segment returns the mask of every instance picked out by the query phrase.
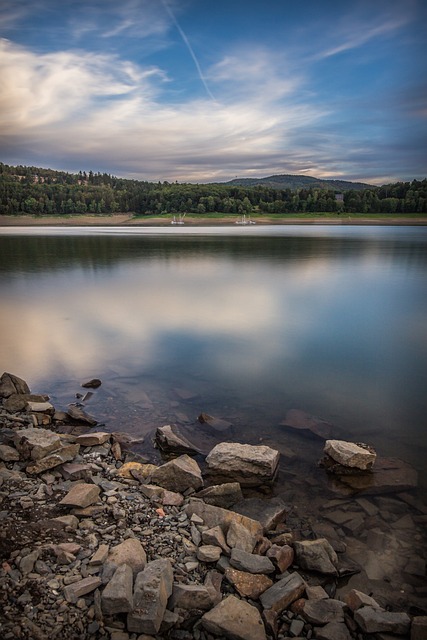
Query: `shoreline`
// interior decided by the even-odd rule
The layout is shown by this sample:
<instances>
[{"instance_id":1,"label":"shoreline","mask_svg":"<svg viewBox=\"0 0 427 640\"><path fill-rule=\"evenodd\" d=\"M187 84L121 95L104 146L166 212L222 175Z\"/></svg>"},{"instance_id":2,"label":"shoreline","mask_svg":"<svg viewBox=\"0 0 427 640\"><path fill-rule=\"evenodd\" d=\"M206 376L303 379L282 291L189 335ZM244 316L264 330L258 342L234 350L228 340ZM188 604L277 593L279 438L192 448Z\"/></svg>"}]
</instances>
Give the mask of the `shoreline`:
<instances>
[{"instance_id":1,"label":"shoreline","mask_svg":"<svg viewBox=\"0 0 427 640\"><path fill-rule=\"evenodd\" d=\"M150 227L166 227L171 225L171 216L159 216L135 217L127 214L115 214L91 216L87 215L65 216L39 216L23 215L12 216L0 215L0 227L16 227L29 226L40 227L47 226L70 227L97 227L101 226L122 227L133 226ZM288 217L256 216L256 223L263 225L327 225L394 226L427 226L427 215L415 216L411 217L387 215L369 216L365 217L361 214L354 216L328 216L300 217L296 216ZM208 226L234 226L239 217L236 213L225 216L210 217L203 215L197 216L188 216L185 221L185 226L203 227Z\"/></svg>"}]
</instances>

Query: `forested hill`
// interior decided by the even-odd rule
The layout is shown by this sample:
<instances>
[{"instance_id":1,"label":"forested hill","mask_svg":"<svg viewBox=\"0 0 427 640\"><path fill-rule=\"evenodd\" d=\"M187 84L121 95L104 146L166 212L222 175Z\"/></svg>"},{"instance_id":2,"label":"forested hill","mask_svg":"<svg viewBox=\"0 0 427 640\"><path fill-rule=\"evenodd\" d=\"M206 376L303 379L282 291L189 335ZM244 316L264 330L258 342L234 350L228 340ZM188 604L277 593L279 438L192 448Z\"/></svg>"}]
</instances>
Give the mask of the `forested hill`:
<instances>
[{"instance_id":1,"label":"forested hill","mask_svg":"<svg viewBox=\"0 0 427 640\"><path fill-rule=\"evenodd\" d=\"M326 190L332 190L342 192L350 190L354 190L375 189L377 187L365 183L340 180L335 180L321 179L310 176L304 176L284 174L280 175L274 175L261 178L237 178L222 184L231 185L237 185L249 187L264 186L280 189L290 189L292 190L314 188Z\"/></svg>"},{"instance_id":2,"label":"forested hill","mask_svg":"<svg viewBox=\"0 0 427 640\"><path fill-rule=\"evenodd\" d=\"M272 214L332 212L343 213L395 213L402 214L427 212L427 180L395 183L379 187L355 188L343 191L341 181L331 181L335 184L323 189L320 185L279 189L269 185L247 186L230 183L197 184L141 181L118 178L105 173L81 172L75 174L34 167L10 166L0 163L0 214L7 215L31 214L36 215L100 214L125 213L141 215L150 214L208 213L233 214L259 213Z\"/></svg>"}]
</instances>

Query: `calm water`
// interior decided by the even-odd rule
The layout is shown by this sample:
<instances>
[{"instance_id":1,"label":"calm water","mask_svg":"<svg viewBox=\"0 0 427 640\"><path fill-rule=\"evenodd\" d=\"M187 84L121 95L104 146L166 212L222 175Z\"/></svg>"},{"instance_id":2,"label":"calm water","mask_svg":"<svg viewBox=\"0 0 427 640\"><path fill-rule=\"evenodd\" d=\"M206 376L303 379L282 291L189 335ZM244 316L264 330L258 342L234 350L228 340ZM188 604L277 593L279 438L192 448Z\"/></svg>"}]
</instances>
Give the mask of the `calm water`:
<instances>
[{"instance_id":1,"label":"calm water","mask_svg":"<svg viewBox=\"0 0 427 640\"><path fill-rule=\"evenodd\" d=\"M104 382L86 408L109 428L147 435L154 427L171 422L191 425L202 410L233 422L235 440L269 443L302 451L312 465L320 445L289 432L279 425L289 409L298 408L333 422L342 437L372 444L381 455L400 456L420 470L422 485L427 449L427 227L395 227L260 226L248 228L112 229L0 229L0 368L26 378L33 391L49 392L56 407L71 403L83 380L96 375ZM183 402L175 388L186 389L196 397Z\"/></svg>"}]
</instances>

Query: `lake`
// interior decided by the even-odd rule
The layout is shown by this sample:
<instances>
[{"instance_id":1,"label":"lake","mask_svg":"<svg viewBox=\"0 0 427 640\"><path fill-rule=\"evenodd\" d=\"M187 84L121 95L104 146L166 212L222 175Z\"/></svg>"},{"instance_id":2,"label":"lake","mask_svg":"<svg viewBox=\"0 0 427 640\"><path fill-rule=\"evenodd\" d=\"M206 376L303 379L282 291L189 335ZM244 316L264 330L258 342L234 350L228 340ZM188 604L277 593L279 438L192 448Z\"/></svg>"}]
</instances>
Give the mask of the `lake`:
<instances>
[{"instance_id":1,"label":"lake","mask_svg":"<svg viewBox=\"0 0 427 640\"><path fill-rule=\"evenodd\" d=\"M421 486L426 487L425 462L427 455L427 227L334 226L268 226L228 227L134 228L0 228L0 367L27 380L33 391L47 392L58 409L74 401L82 381L91 377L101 378L102 384L85 408L110 429L148 436L154 428L170 422L196 428L196 417L203 411L233 423L233 440L289 448L297 455L286 462L290 474L313 473L314 482L321 482L319 472L313 470L322 445L314 438L307 438L281 425L288 410L297 408L333 423L340 437L373 445L380 455L400 457L418 469Z\"/></svg>"}]
</instances>

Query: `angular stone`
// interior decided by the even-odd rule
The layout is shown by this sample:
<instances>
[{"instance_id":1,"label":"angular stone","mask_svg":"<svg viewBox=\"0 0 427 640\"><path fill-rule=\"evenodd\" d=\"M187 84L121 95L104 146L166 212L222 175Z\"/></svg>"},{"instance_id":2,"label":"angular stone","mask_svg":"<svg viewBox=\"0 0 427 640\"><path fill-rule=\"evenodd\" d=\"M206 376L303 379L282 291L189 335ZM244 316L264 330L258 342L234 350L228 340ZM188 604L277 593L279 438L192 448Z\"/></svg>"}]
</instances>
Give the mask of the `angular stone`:
<instances>
[{"instance_id":1,"label":"angular stone","mask_svg":"<svg viewBox=\"0 0 427 640\"><path fill-rule=\"evenodd\" d=\"M76 421L93 426L97 424L97 420L88 414L81 408L74 404L70 404L67 408L67 413L69 417Z\"/></svg>"},{"instance_id":2,"label":"angular stone","mask_svg":"<svg viewBox=\"0 0 427 640\"><path fill-rule=\"evenodd\" d=\"M227 545L231 548L240 549L248 553L252 553L259 538L259 536L255 535L243 524L237 521L232 521L227 532Z\"/></svg>"},{"instance_id":3,"label":"angular stone","mask_svg":"<svg viewBox=\"0 0 427 640\"><path fill-rule=\"evenodd\" d=\"M233 548L231 552L230 561L231 566L241 571L245 571L254 574L265 574L274 573L275 568L270 559L265 556L261 556L245 552L239 549Z\"/></svg>"},{"instance_id":4,"label":"angular stone","mask_svg":"<svg viewBox=\"0 0 427 640\"><path fill-rule=\"evenodd\" d=\"M46 402L49 400L49 396L45 395L35 394L19 394L15 393L4 399L2 404L5 409L11 413L15 413L20 412L25 410L28 402Z\"/></svg>"},{"instance_id":5,"label":"angular stone","mask_svg":"<svg viewBox=\"0 0 427 640\"><path fill-rule=\"evenodd\" d=\"M83 483L74 485L66 495L59 503L60 504L65 506L82 507L84 508L98 501L100 489L97 485Z\"/></svg>"},{"instance_id":6,"label":"angular stone","mask_svg":"<svg viewBox=\"0 0 427 640\"><path fill-rule=\"evenodd\" d=\"M91 388L95 389L100 387L102 383L100 379L94 378L84 383L83 382L81 386L84 388Z\"/></svg>"},{"instance_id":7,"label":"angular stone","mask_svg":"<svg viewBox=\"0 0 427 640\"><path fill-rule=\"evenodd\" d=\"M261 524L256 521L231 511L210 505L208 505L201 501L196 499L190 499L188 504L185 508L186 515L190 517L194 514L198 515L209 528L219 525L226 534L232 522L237 522L241 524L254 536L258 539L262 537L263 531ZM227 539L227 544L231 545Z\"/></svg>"},{"instance_id":8,"label":"angular stone","mask_svg":"<svg viewBox=\"0 0 427 640\"><path fill-rule=\"evenodd\" d=\"M202 539L205 545L214 545L218 547L224 551L228 556L230 553L230 548L227 544L221 527L217 526L210 529L206 530L202 532Z\"/></svg>"},{"instance_id":9,"label":"angular stone","mask_svg":"<svg viewBox=\"0 0 427 640\"><path fill-rule=\"evenodd\" d=\"M286 505L280 497L275 497L269 500L258 498L251 498L245 499L233 506L232 510L246 516L259 521L263 526L265 531L267 531L274 528L278 523L283 521L286 515L290 510L289 505Z\"/></svg>"},{"instance_id":10,"label":"angular stone","mask_svg":"<svg viewBox=\"0 0 427 640\"><path fill-rule=\"evenodd\" d=\"M158 633L163 619L168 599L172 593L173 585L173 575L172 566L169 560L165 559L159 559L148 563L144 570L138 573L135 583L134 592L134 610L127 615L127 627L129 631L139 633L154 634Z\"/></svg>"},{"instance_id":11,"label":"angular stone","mask_svg":"<svg viewBox=\"0 0 427 640\"><path fill-rule=\"evenodd\" d=\"M149 477L158 467L156 465L148 464L143 464L135 461L131 461L123 464L117 471L117 476L119 477L131 479L137 477L133 475L134 472L138 474L141 478L145 479Z\"/></svg>"},{"instance_id":12,"label":"angular stone","mask_svg":"<svg viewBox=\"0 0 427 640\"><path fill-rule=\"evenodd\" d=\"M119 566L126 564L132 567L134 577L146 567L146 553L140 541L135 538L128 538L111 549L108 556L108 563Z\"/></svg>"},{"instance_id":13,"label":"angular stone","mask_svg":"<svg viewBox=\"0 0 427 640\"><path fill-rule=\"evenodd\" d=\"M352 637L345 623L337 622L330 622L324 626L316 629L315 636L317 640L352 640Z\"/></svg>"},{"instance_id":14,"label":"angular stone","mask_svg":"<svg viewBox=\"0 0 427 640\"><path fill-rule=\"evenodd\" d=\"M221 551L220 547L215 546L211 545L203 545L197 548L197 557L199 561L204 562L217 562L221 555Z\"/></svg>"},{"instance_id":15,"label":"angular stone","mask_svg":"<svg viewBox=\"0 0 427 640\"><path fill-rule=\"evenodd\" d=\"M293 409L288 411L284 420L280 424L283 426L304 432L312 433L320 438L325 439L330 438L333 428L331 424L324 420L315 416L309 414L301 410Z\"/></svg>"},{"instance_id":16,"label":"angular stone","mask_svg":"<svg viewBox=\"0 0 427 640\"><path fill-rule=\"evenodd\" d=\"M41 549L37 549L22 558L19 564L19 567L24 576L33 571L34 565L38 559L41 553Z\"/></svg>"},{"instance_id":17,"label":"angular stone","mask_svg":"<svg viewBox=\"0 0 427 640\"><path fill-rule=\"evenodd\" d=\"M74 459L78 455L80 447L78 444L69 444L60 447L59 449L44 457L39 459L26 467L26 472L30 474L38 474L58 466Z\"/></svg>"},{"instance_id":18,"label":"angular stone","mask_svg":"<svg viewBox=\"0 0 427 640\"><path fill-rule=\"evenodd\" d=\"M74 530L77 529L78 523L78 519L76 516L72 515L67 515L58 517L52 519L53 522L57 522L65 527L69 527Z\"/></svg>"},{"instance_id":19,"label":"angular stone","mask_svg":"<svg viewBox=\"0 0 427 640\"><path fill-rule=\"evenodd\" d=\"M335 599L329 598L330 599L307 600L304 605L302 612L303 617L312 624L317 625L324 625L330 622L344 622L344 613L345 603Z\"/></svg>"},{"instance_id":20,"label":"angular stone","mask_svg":"<svg viewBox=\"0 0 427 640\"><path fill-rule=\"evenodd\" d=\"M28 428L17 431L14 439L14 443L17 449L23 458L26 459L38 460L53 452L61 447L61 440L58 435L46 429L38 428Z\"/></svg>"},{"instance_id":21,"label":"angular stone","mask_svg":"<svg viewBox=\"0 0 427 640\"><path fill-rule=\"evenodd\" d=\"M44 413L50 415L54 415L55 411L54 406L50 402L46 402L28 401L26 404L26 411L30 413Z\"/></svg>"},{"instance_id":22,"label":"angular stone","mask_svg":"<svg viewBox=\"0 0 427 640\"><path fill-rule=\"evenodd\" d=\"M223 635L232 640L266 640L266 636L264 626L259 612L255 607L244 601L232 595L230 595L219 603L218 605L203 615L201 619L202 625L207 632L217 635Z\"/></svg>"},{"instance_id":23,"label":"angular stone","mask_svg":"<svg viewBox=\"0 0 427 640\"><path fill-rule=\"evenodd\" d=\"M161 500L164 506L175 506L179 507L183 505L184 501L184 498L182 494L175 492L169 491L165 489L163 492Z\"/></svg>"},{"instance_id":24,"label":"angular stone","mask_svg":"<svg viewBox=\"0 0 427 640\"><path fill-rule=\"evenodd\" d=\"M166 425L156 429L155 440L158 446L162 451L185 454L195 454L199 452L179 431L176 426Z\"/></svg>"},{"instance_id":25,"label":"angular stone","mask_svg":"<svg viewBox=\"0 0 427 640\"><path fill-rule=\"evenodd\" d=\"M229 422L220 418L215 417L205 413L201 413L198 417L198 421L202 424L206 424L210 427L216 431L221 432L227 431L232 427L232 423Z\"/></svg>"},{"instance_id":26,"label":"angular stone","mask_svg":"<svg viewBox=\"0 0 427 640\"><path fill-rule=\"evenodd\" d=\"M66 586L64 589L64 596L67 601L71 603L76 603L79 598L93 591L98 588L101 584L101 580L97 577L90 576L79 581Z\"/></svg>"},{"instance_id":27,"label":"angular stone","mask_svg":"<svg viewBox=\"0 0 427 640\"><path fill-rule=\"evenodd\" d=\"M201 490L197 493L197 497L202 498L205 503L224 508L228 508L244 499L239 482L232 482L230 483L225 483L218 485L214 485Z\"/></svg>"},{"instance_id":28,"label":"angular stone","mask_svg":"<svg viewBox=\"0 0 427 640\"><path fill-rule=\"evenodd\" d=\"M412 619L411 631L411 635L410 640L425 640L427 637L427 616L417 616Z\"/></svg>"},{"instance_id":29,"label":"angular stone","mask_svg":"<svg viewBox=\"0 0 427 640\"><path fill-rule=\"evenodd\" d=\"M26 382L22 379L14 375L4 371L0 379L0 397L6 398L13 394L29 394L30 390Z\"/></svg>"},{"instance_id":30,"label":"angular stone","mask_svg":"<svg viewBox=\"0 0 427 640\"><path fill-rule=\"evenodd\" d=\"M273 581L265 575L261 574L257 574L255 575L251 573L238 570L230 567L225 572L225 577L235 588L242 597L247 597L253 600L257 600L261 594L273 585Z\"/></svg>"},{"instance_id":31,"label":"angular stone","mask_svg":"<svg viewBox=\"0 0 427 640\"><path fill-rule=\"evenodd\" d=\"M194 460L187 455L183 455L157 468L151 475L151 481L171 491L184 492L190 488L197 490L204 486L200 468L195 460Z\"/></svg>"},{"instance_id":32,"label":"angular stone","mask_svg":"<svg viewBox=\"0 0 427 640\"><path fill-rule=\"evenodd\" d=\"M376 454L372 449L368 449L354 443L338 440L326 440L324 448L324 453L332 458L336 462L345 467L349 467L364 470L369 470L373 465L376 459Z\"/></svg>"},{"instance_id":33,"label":"angular stone","mask_svg":"<svg viewBox=\"0 0 427 640\"><path fill-rule=\"evenodd\" d=\"M338 559L337 555L328 541L322 538L312 541L294 541L294 547L297 564L302 568L307 570L320 572L320 573L336 575L337 571Z\"/></svg>"},{"instance_id":34,"label":"angular stone","mask_svg":"<svg viewBox=\"0 0 427 640\"><path fill-rule=\"evenodd\" d=\"M1 444L3 445L0 445L0 460L1 460L5 462L18 461L20 458L19 452L13 447L6 445Z\"/></svg>"},{"instance_id":35,"label":"angular stone","mask_svg":"<svg viewBox=\"0 0 427 640\"><path fill-rule=\"evenodd\" d=\"M329 597L328 593L327 593L323 587L319 585L311 586L307 585L306 590L306 596L308 600L328 599Z\"/></svg>"},{"instance_id":36,"label":"angular stone","mask_svg":"<svg viewBox=\"0 0 427 640\"><path fill-rule=\"evenodd\" d=\"M133 576L132 569L128 564L123 564L117 568L112 578L107 585L102 593L101 600L103 612L108 615L112 615L117 613L130 612L133 607L133 595L132 591L133 585Z\"/></svg>"},{"instance_id":37,"label":"angular stone","mask_svg":"<svg viewBox=\"0 0 427 640\"><path fill-rule=\"evenodd\" d=\"M368 606L365 606L354 612L354 619L364 633L378 633L382 632L405 635L410 632L411 618L404 612L398 612L398 613L382 610Z\"/></svg>"},{"instance_id":38,"label":"angular stone","mask_svg":"<svg viewBox=\"0 0 427 640\"><path fill-rule=\"evenodd\" d=\"M195 609L204 610L210 610L214 605L211 593L207 587L203 585L185 585L176 583L174 584L171 599L169 603L169 608L173 609L178 608L189 610Z\"/></svg>"},{"instance_id":39,"label":"angular stone","mask_svg":"<svg viewBox=\"0 0 427 640\"><path fill-rule=\"evenodd\" d=\"M344 597L344 600L348 607L353 611L355 611L364 606L372 606L370 607L381 609L381 607L373 598L362 592L355 589L351 589Z\"/></svg>"},{"instance_id":40,"label":"angular stone","mask_svg":"<svg viewBox=\"0 0 427 640\"><path fill-rule=\"evenodd\" d=\"M92 474L92 470L90 464L74 463L66 463L60 469L61 473L65 480L70 480L74 481L80 479L89 480Z\"/></svg>"},{"instance_id":41,"label":"angular stone","mask_svg":"<svg viewBox=\"0 0 427 640\"><path fill-rule=\"evenodd\" d=\"M224 442L215 446L207 456L206 461L209 474L220 481L227 482L239 482L241 486L257 486L266 483L270 484L274 479L277 471L280 455L278 451L264 445L257 446L235 443Z\"/></svg>"},{"instance_id":42,"label":"angular stone","mask_svg":"<svg viewBox=\"0 0 427 640\"><path fill-rule=\"evenodd\" d=\"M261 595L260 598L262 604L265 609L272 609L279 614L293 602L302 596L304 592L306 584L302 577L296 572L295 572L286 576L274 584Z\"/></svg>"},{"instance_id":43,"label":"angular stone","mask_svg":"<svg viewBox=\"0 0 427 640\"><path fill-rule=\"evenodd\" d=\"M269 559L273 562L278 569L280 573L284 573L292 564L294 560L294 552L293 548L288 545L279 546L277 545L273 545L268 549L266 554Z\"/></svg>"},{"instance_id":44,"label":"angular stone","mask_svg":"<svg viewBox=\"0 0 427 640\"><path fill-rule=\"evenodd\" d=\"M97 550L94 554L90 559L88 564L91 566L95 566L103 564L107 559L109 551L109 545L105 544L100 544Z\"/></svg>"},{"instance_id":45,"label":"angular stone","mask_svg":"<svg viewBox=\"0 0 427 640\"><path fill-rule=\"evenodd\" d=\"M111 439L111 433L103 432L90 432L92 433L81 434L76 438L76 442L82 446L86 446L90 447L104 444Z\"/></svg>"}]
</instances>

